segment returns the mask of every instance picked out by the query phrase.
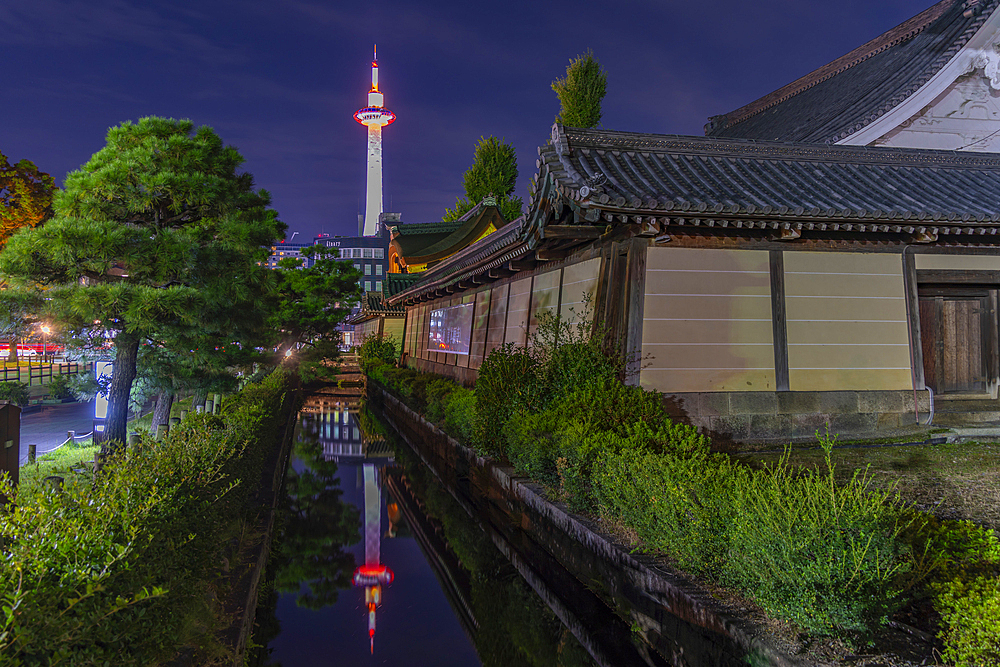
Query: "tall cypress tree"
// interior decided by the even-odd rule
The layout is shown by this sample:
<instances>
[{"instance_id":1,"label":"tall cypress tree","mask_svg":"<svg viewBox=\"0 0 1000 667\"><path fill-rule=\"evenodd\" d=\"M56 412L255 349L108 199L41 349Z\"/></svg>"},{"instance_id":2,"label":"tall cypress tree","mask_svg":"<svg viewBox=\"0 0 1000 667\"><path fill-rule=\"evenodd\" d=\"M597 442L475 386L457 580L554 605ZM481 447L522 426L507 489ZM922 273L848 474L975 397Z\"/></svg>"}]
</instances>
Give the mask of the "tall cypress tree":
<instances>
[{"instance_id":1,"label":"tall cypress tree","mask_svg":"<svg viewBox=\"0 0 1000 667\"><path fill-rule=\"evenodd\" d=\"M501 213L506 220L514 220L522 214L523 200L519 197L511 197L516 185L518 170L516 152L512 145L492 135L488 138L482 137L475 150L473 166L466 172L463 179L466 197L457 199L455 208L446 210L443 221L457 220L491 193L496 199Z\"/></svg>"},{"instance_id":2,"label":"tall cypress tree","mask_svg":"<svg viewBox=\"0 0 1000 667\"><path fill-rule=\"evenodd\" d=\"M555 120L569 127L586 128L596 128L600 122L602 115L602 101L606 93L607 76L589 48L587 52L570 61L565 77L554 81L551 85L561 103L561 111Z\"/></svg>"},{"instance_id":3,"label":"tall cypress tree","mask_svg":"<svg viewBox=\"0 0 1000 667\"><path fill-rule=\"evenodd\" d=\"M82 335L103 329L114 340L115 366L110 391L106 436L110 441L125 442L129 392L136 373L137 352L141 344L166 345L182 330L221 334L231 329L236 318L264 320L262 297L273 288L273 276L262 266L273 240L282 236L285 226L278 221L266 190L255 190L252 175L237 171L244 160L236 149L225 145L210 127L195 128L190 121L151 117L110 129L106 145L83 167L67 176L65 187L54 200L55 217L42 226L15 234L0 255L0 275L20 289L45 291L47 309L72 333Z\"/></svg>"}]
</instances>

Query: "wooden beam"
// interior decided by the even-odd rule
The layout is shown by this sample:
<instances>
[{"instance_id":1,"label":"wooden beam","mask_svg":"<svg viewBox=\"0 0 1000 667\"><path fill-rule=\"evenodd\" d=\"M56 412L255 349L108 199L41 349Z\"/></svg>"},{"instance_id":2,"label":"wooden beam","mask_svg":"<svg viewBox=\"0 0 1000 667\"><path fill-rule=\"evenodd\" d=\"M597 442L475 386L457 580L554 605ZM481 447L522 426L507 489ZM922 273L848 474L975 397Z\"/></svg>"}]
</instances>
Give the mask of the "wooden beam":
<instances>
[{"instance_id":1,"label":"wooden beam","mask_svg":"<svg viewBox=\"0 0 1000 667\"><path fill-rule=\"evenodd\" d=\"M541 229L541 238L546 239L596 239L600 237L603 231L602 228L589 225L549 225Z\"/></svg>"},{"instance_id":2,"label":"wooden beam","mask_svg":"<svg viewBox=\"0 0 1000 667\"><path fill-rule=\"evenodd\" d=\"M930 270L924 269L915 271L915 278L920 283L974 284L1000 285L1000 271L986 270Z\"/></svg>"},{"instance_id":3,"label":"wooden beam","mask_svg":"<svg viewBox=\"0 0 1000 667\"><path fill-rule=\"evenodd\" d=\"M561 260L568 256L568 250L560 249L540 248L535 251L535 258L539 261L550 261Z\"/></svg>"},{"instance_id":4,"label":"wooden beam","mask_svg":"<svg viewBox=\"0 0 1000 667\"><path fill-rule=\"evenodd\" d=\"M536 260L513 260L507 263L509 270L513 272L528 271L534 269L537 264Z\"/></svg>"},{"instance_id":5,"label":"wooden beam","mask_svg":"<svg viewBox=\"0 0 1000 667\"><path fill-rule=\"evenodd\" d=\"M626 373L624 380L628 385L639 386L642 355L642 346L646 273L646 261L649 242L644 238L632 238L627 243L627 253L625 263L625 281L626 295L624 307L623 336Z\"/></svg>"},{"instance_id":6,"label":"wooden beam","mask_svg":"<svg viewBox=\"0 0 1000 667\"><path fill-rule=\"evenodd\" d=\"M510 271L503 267L497 267L489 270L487 275L491 279L495 280L500 279L506 277L510 275Z\"/></svg>"},{"instance_id":7,"label":"wooden beam","mask_svg":"<svg viewBox=\"0 0 1000 667\"><path fill-rule=\"evenodd\" d=\"M770 250L769 256L773 346L775 369L776 391L790 391L787 327L783 257L783 250Z\"/></svg>"}]
</instances>

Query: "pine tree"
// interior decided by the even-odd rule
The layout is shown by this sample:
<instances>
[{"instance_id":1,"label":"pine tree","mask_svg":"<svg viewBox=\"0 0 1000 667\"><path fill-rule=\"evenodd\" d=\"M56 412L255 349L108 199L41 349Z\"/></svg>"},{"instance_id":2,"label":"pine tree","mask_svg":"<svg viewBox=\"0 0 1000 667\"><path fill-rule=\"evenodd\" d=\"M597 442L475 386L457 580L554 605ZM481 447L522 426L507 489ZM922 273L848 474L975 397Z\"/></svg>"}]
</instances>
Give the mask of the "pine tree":
<instances>
[{"instance_id":1,"label":"pine tree","mask_svg":"<svg viewBox=\"0 0 1000 667\"><path fill-rule=\"evenodd\" d=\"M464 175L465 198L459 198L454 209L447 209L442 221L452 221L457 220L488 196L493 195L504 218L509 221L522 215L523 200L519 197L511 197L516 185L518 173L516 152L513 146L501 139L492 136L488 138L482 137L475 150L474 164Z\"/></svg>"},{"instance_id":2,"label":"pine tree","mask_svg":"<svg viewBox=\"0 0 1000 667\"><path fill-rule=\"evenodd\" d=\"M226 146L210 127L195 128L190 121L151 117L109 129L106 145L83 167L67 176L65 187L54 199L55 217L44 225L15 234L0 255L0 274L16 288L34 291L45 289L46 307L71 335L86 336L102 330L114 338L115 364L110 390L106 438L121 443L125 439L129 390L135 377L139 345L166 345L182 331L201 331L209 335L227 332L238 318L263 321L264 298L273 287L273 275L262 266L273 240L282 236L285 226L278 221L266 190L255 190L251 174L237 172L243 160L236 148Z\"/></svg>"},{"instance_id":3,"label":"pine tree","mask_svg":"<svg viewBox=\"0 0 1000 667\"><path fill-rule=\"evenodd\" d=\"M564 78L554 80L551 85L558 97L561 105L561 110L556 120L566 126L581 128L596 128L602 119L602 101L606 93L607 76L589 48L587 52L570 61Z\"/></svg>"}]
</instances>

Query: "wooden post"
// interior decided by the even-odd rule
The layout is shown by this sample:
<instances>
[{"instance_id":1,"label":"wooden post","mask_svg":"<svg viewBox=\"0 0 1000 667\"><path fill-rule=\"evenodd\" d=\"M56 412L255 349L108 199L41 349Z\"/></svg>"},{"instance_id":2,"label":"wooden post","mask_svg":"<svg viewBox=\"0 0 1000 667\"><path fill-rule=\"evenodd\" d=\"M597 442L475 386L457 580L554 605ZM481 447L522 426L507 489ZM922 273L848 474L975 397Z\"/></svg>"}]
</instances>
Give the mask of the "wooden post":
<instances>
[{"instance_id":1,"label":"wooden post","mask_svg":"<svg viewBox=\"0 0 1000 667\"><path fill-rule=\"evenodd\" d=\"M624 302L624 311L622 320L623 328L622 336L624 357L626 362L624 382L630 385L639 385L641 365L647 252L649 240L645 238L633 238L628 241L624 286L626 292Z\"/></svg>"},{"instance_id":2,"label":"wooden post","mask_svg":"<svg viewBox=\"0 0 1000 667\"><path fill-rule=\"evenodd\" d=\"M217 415L220 409L221 405L222 395L217 392L214 396L214 408L213 413Z\"/></svg>"},{"instance_id":3,"label":"wooden post","mask_svg":"<svg viewBox=\"0 0 1000 667\"><path fill-rule=\"evenodd\" d=\"M176 417L172 417L169 421L169 427L172 428L180 423L180 418Z\"/></svg>"},{"instance_id":4,"label":"wooden post","mask_svg":"<svg viewBox=\"0 0 1000 667\"><path fill-rule=\"evenodd\" d=\"M189 412L188 410L181 410L180 415L180 420L183 421L187 416Z\"/></svg>"},{"instance_id":5,"label":"wooden post","mask_svg":"<svg viewBox=\"0 0 1000 667\"><path fill-rule=\"evenodd\" d=\"M131 432L128 437L128 444L129 448L139 444L140 439L140 435L136 432Z\"/></svg>"},{"instance_id":6,"label":"wooden post","mask_svg":"<svg viewBox=\"0 0 1000 667\"><path fill-rule=\"evenodd\" d=\"M214 409L214 403L211 399L207 399L205 403L204 409L205 413L209 414L213 414L215 410Z\"/></svg>"},{"instance_id":7,"label":"wooden post","mask_svg":"<svg viewBox=\"0 0 1000 667\"><path fill-rule=\"evenodd\" d=\"M156 427L156 433L155 437L156 441L161 441L165 438L169 431L169 426L166 424L158 424Z\"/></svg>"},{"instance_id":8,"label":"wooden post","mask_svg":"<svg viewBox=\"0 0 1000 667\"><path fill-rule=\"evenodd\" d=\"M16 488L19 481L20 425L21 407L11 404L0 405L0 474L6 471L12 484Z\"/></svg>"},{"instance_id":9,"label":"wooden post","mask_svg":"<svg viewBox=\"0 0 1000 667\"><path fill-rule=\"evenodd\" d=\"M33 465L36 461L37 444L28 444L28 463Z\"/></svg>"}]
</instances>

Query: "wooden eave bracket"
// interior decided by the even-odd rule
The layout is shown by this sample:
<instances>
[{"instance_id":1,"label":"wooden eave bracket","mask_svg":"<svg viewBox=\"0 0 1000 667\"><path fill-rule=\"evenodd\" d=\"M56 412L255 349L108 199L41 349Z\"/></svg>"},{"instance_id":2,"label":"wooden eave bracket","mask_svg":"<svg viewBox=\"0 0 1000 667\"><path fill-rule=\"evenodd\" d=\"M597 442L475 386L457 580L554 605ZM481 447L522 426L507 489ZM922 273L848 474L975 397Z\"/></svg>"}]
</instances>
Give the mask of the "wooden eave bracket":
<instances>
[{"instance_id":1,"label":"wooden eave bracket","mask_svg":"<svg viewBox=\"0 0 1000 667\"><path fill-rule=\"evenodd\" d=\"M550 225L541 229L540 239L547 239L589 240L600 238L603 231L602 228L589 225Z\"/></svg>"}]
</instances>

